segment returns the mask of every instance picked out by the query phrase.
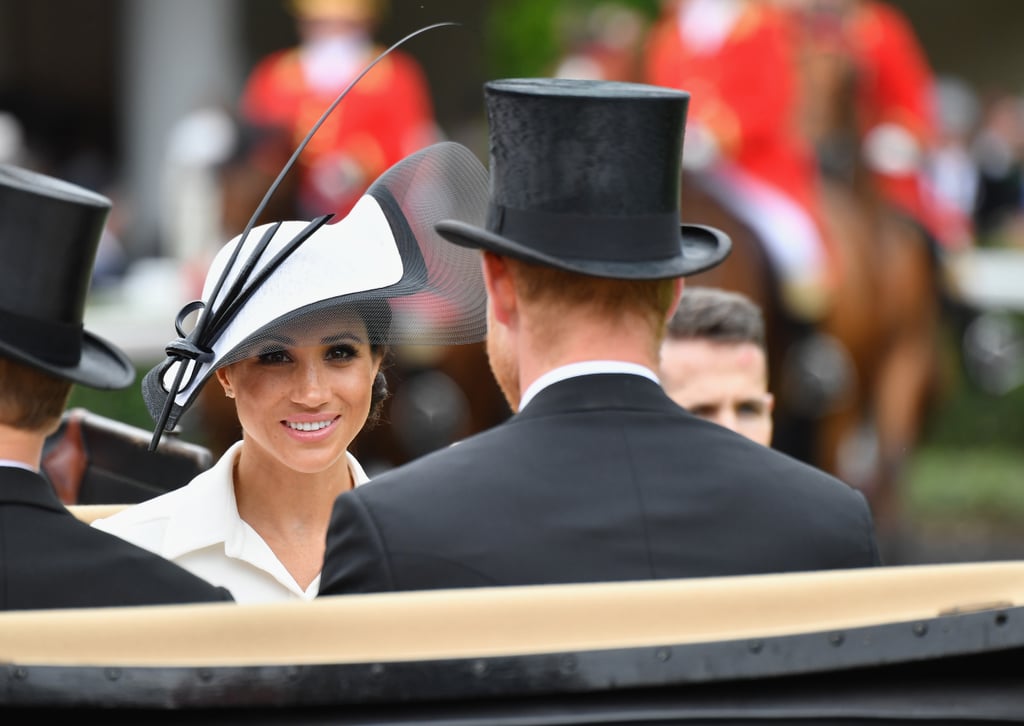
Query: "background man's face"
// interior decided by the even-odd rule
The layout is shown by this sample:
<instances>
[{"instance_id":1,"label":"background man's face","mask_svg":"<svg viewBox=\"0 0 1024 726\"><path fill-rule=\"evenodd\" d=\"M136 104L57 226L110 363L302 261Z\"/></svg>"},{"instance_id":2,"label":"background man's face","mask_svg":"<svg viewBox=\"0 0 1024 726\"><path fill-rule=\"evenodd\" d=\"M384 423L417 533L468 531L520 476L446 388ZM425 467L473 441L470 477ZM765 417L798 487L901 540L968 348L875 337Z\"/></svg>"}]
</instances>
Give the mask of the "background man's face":
<instances>
[{"instance_id":1,"label":"background man's face","mask_svg":"<svg viewBox=\"0 0 1024 726\"><path fill-rule=\"evenodd\" d=\"M771 445L773 396L767 392L767 362L764 352L757 346L751 343L712 342L703 340L666 340L662 344L660 377L665 390L674 401L694 414L730 429L766 446Z\"/></svg>"}]
</instances>

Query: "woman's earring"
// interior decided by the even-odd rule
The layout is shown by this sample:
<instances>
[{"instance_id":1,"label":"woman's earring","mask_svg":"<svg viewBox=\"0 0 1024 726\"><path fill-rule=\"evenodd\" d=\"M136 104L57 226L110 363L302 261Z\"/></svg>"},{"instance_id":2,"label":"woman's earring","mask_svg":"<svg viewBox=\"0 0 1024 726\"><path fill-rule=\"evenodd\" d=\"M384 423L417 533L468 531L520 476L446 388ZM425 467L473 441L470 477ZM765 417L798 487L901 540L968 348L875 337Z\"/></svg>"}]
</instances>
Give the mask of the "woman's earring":
<instances>
[{"instance_id":1,"label":"woman's earring","mask_svg":"<svg viewBox=\"0 0 1024 726\"><path fill-rule=\"evenodd\" d=\"M225 396L228 398L234 398L233 391L230 389L225 389Z\"/></svg>"}]
</instances>

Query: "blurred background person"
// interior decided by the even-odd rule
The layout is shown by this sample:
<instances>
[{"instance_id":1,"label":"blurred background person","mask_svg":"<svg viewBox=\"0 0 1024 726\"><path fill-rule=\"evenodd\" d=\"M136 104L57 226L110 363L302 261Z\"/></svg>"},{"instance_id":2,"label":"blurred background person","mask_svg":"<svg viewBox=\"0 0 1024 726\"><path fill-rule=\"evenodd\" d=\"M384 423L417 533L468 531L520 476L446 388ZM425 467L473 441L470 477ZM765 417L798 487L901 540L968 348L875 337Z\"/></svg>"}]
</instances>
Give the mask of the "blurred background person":
<instances>
[{"instance_id":1,"label":"blurred background person","mask_svg":"<svg viewBox=\"0 0 1024 726\"><path fill-rule=\"evenodd\" d=\"M832 55L846 71L848 82L852 84L853 122L859 141L859 153L882 200L914 221L942 248L957 249L972 243L970 217L936 193L929 175L929 163L942 134L936 75L912 25L900 9L882 0L785 0L780 4L793 9L799 45L812 53Z\"/></svg>"},{"instance_id":2,"label":"blurred background person","mask_svg":"<svg viewBox=\"0 0 1024 726\"><path fill-rule=\"evenodd\" d=\"M667 326L667 334L662 343L659 376L666 393L677 403L696 415L730 429L766 446L771 446L774 397L768 390L768 364L763 315L759 307L743 294L716 288L686 286L679 304Z\"/></svg>"},{"instance_id":3,"label":"blurred background person","mask_svg":"<svg viewBox=\"0 0 1024 726\"><path fill-rule=\"evenodd\" d=\"M977 202L974 213L980 243L993 246L1024 247L1024 98L1011 92L1001 91L992 95L984 106L980 127L972 143L972 153L979 169L979 185Z\"/></svg>"},{"instance_id":4,"label":"blurred background person","mask_svg":"<svg viewBox=\"0 0 1024 726\"><path fill-rule=\"evenodd\" d=\"M941 76L936 79L935 91L938 113L938 133L937 140L926 161L928 177L935 193L943 203L952 206L963 218L972 219L978 203L980 183L980 171L971 151L972 141L978 129L980 118L980 105L978 97L973 88L961 78L954 76Z\"/></svg>"},{"instance_id":5,"label":"blurred background person","mask_svg":"<svg viewBox=\"0 0 1024 726\"><path fill-rule=\"evenodd\" d=\"M232 170L230 166L241 145L240 130L230 108L216 104L203 104L183 116L171 126L162 166L160 218L162 239L168 255L180 265L180 298L173 301L171 312L177 311L173 304L197 298L201 295L206 269L226 239L244 229L244 223L236 219L228 221L225 214L225 201L231 191L225 182ZM242 216L241 208L235 216ZM229 229L233 225L239 229Z\"/></svg>"},{"instance_id":6,"label":"blurred background person","mask_svg":"<svg viewBox=\"0 0 1024 726\"><path fill-rule=\"evenodd\" d=\"M287 0L300 40L297 46L275 52L258 62L244 84L239 110L252 146L252 161L273 179L293 151L342 90L383 50L372 36L386 8L386 0ZM316 133L299 160L295 206L299 219L325 213L346 214L371 181L404 157L440 138L426 76L417 61L405 51L395 50L374 67L348 94L341 109L332 115Z\"/></svg>"},{"instance_id":7,"label":"blurred background person","mask_svg":"<svg viewBox=\"0 0 1024 726\"><path fill-rule=\"evenodd\" d=\"M554 77L597 80L636 81L640 79L642 68L642 48L649 24L647 16L639 10L621 2L601 2L585 10L575 5L561 5L555 13L556 33L564 50L552 73Z\"/></svg>"},{"instance_id":8,"label":"blurred background person","mask_svg":"<svg viewBox=\"0 0 1024 726\"><path fill-rule=\"evenodd\" d=\"M800 133L797 113L800 107L800 81L785 14L773 4L746 0L666 0L660 16L651 29L645 51L645 82L691 92L690 115L685 140L684 164L707 190L758 235L772 263L786 311L797 320L815 322L827 312L834 286L834 262L823 230L814 151Z\"/></svg>"}]
</instances>

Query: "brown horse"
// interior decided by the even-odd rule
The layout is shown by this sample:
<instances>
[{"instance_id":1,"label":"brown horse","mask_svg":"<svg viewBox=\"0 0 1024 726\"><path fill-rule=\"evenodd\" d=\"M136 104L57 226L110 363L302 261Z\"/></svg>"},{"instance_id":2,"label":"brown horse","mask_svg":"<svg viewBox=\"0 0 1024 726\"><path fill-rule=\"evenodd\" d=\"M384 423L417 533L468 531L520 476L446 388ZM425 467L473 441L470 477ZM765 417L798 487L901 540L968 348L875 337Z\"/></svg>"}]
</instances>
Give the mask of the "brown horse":
<instances>
[{"instance_id":1,"label":"brown horse","mask_svg":"<svg viewBox=\"0 0 1024 726\"><path fill-rule=\"evenodd\" d=\"M859 289L868 296L857 306L838 304L824 323L827 330L847 341L861 388L857 405L836 411L822 421L821 440L827 454L822 464L867 493L881 533L890 534L899 523L899 484L903 481L906 465L917 444L926 414L940 388L941 372L936 354L940 329L940 289L932 243L919 226L872 196L852 198L867 215L857 218L862 227L860 240L871 243L864 248L841 245L848 278L859 277L860 281L847 280L842 287L849 291ZM834 189L827 203L835 210L841 189Z\"/></svg>"},{"instance_id":2,"label":"brown horse","mask_svg":"<svg viewBox=\"0 0 1024 726\"><path fill-rule=\"evenodd\" d=\"M689 223L705 224L722 230L732 238L733 249L728 258L715 268L687 278L687 285L718 287L743 293L759 305L764 316L769 365L769 388L776 396L774 446L803 460L820 464L820 456L814 443L813 421L798 413L798 408L792 398L782 392L792 390L792 386L784 385L783 364L800 337L811 330L801 330L786 314L778 295L779 289L764 245L754 230L742 221L703 185L700 174L683 173L682 216Z\"/></svg>"},{"instance_id":3,"label":"brown horse","mask_svg":"<svg viewBox=\"0 0 1024 726\"><path fill-rule=\"evenodd\" d=\"M834 236L847 243L840 245L844 262L864 278L861 288L871 297L861 302L860 311L869 315L866 326L849 321L850 307L837 306L828 324L837 330L856 331L849 340L863 390L861 406L824 422L822 434L826 446L836 452L828 463L869 495L882 533L893 532L899 523L899 486L930 407L942 392L943 372L937 353L941 321L942 281L937 268L936 243L919 224L884 201L860 150L856 103L859 68L845 53L808 50L801 56L805 90L804 124L823 161L826 211ZM855 234L841 235L849 224L860 224ZM857 425L861 435L850 437L849 431Z\"/></svg>"}]
</instances>

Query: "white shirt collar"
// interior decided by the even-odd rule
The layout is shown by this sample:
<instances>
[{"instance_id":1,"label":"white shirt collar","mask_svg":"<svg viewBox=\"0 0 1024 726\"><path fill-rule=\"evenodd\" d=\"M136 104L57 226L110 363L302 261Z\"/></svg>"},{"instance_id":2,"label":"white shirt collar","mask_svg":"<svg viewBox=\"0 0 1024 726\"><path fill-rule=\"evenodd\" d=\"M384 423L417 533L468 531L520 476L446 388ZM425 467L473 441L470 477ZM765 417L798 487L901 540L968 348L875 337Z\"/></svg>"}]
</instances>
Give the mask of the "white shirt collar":
<instances>
[{"instance_id":1,"label":"white shirt collar","mask_svg":"<svg viewBox=\"0 0 1024 726\"><path fill-rule=\"evenodd\" d=\"M537 378L526 390L521 397L519 407L520 411L543 389L553 384L569 378L587 375L611 373L637 375L647 378L660 385L660 380L654 371L642 365L628 362L611 360L591 360L564 365L551 370Z\"/></svg>"},{"instance_id":2,"label":"white shirt collar","mask_svg":"<svg viewBox=\"0 0 1024 726\"><path fill-rule=\"evenodd\" d=\"M211 582L227 587L239 602L266 602L292 598L313 599L319 591L319 575L305 588L301 588L263 539L238 514L232 477L232 470L242 444L238 442L227 450L215 464L184 486L127 508L111 517L94 521L93 526L119 536L169 559ZM356 486L367 482L366 473L352 455L345 452Z\"/></svg>"},{"instance_id":3,"label":"white shirt collar","mask_svg":"<svg viewBox=\"0 0 1024 726\"><path fill-rule=\"evenodd\" d=\"M233 469L242 445L241 440L232 445L210 469L198 475L187 485L174 492L175 503L173 513L188 512L188 516L171 516L161 551L165 557L173 558L216 543L224 543L229 555L235 556L244 549L246 538L252 530L239 516L233 486ZM346 452L355 487L365 483L369 478L355 457ZM165 501L171 501L170 495L164 495Z\"/></svg>"},{"instance_id":4,"label":"white shirt collar","mask_svg":"<svg viewBox=\"0 0 1024 726\"><path fill-rule=\"evenodd\" d=\"M6 459L0 459L0 467L9 467L18 468L37 473L39 472L39 467L34 467L25 462L21 461Z\"/></svg>"}]
</instances>

